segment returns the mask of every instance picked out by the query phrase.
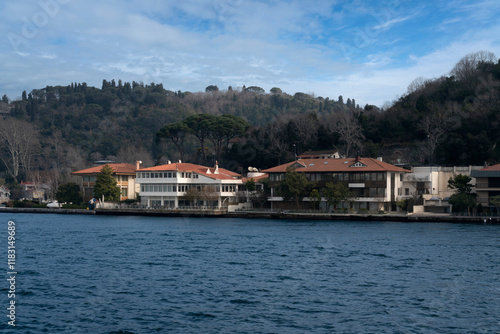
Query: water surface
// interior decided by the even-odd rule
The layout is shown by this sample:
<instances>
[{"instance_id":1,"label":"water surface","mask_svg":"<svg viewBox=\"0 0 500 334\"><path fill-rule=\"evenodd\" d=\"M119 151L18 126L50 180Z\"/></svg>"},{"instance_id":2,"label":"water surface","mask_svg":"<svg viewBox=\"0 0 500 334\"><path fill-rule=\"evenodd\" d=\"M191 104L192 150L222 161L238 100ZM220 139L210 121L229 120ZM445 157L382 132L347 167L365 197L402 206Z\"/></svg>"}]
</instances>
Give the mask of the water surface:
<instances>
[{"instance_id":1,"label":"water surface","mask_svg":"<svg viewBox=\"0 0 500 334\"><path fill-rule=\"evenodd\" d=\"M1 239L5 269L7 261L7 220L16 221L17 261L16 327L14 331L7 324L7 282L1 286L2 332L11 333L335 333L500 333L500 226L476 224L294 221L202 218L116 217L101 216L10 214L0 213Z\"/></svg>"}]
</instances>

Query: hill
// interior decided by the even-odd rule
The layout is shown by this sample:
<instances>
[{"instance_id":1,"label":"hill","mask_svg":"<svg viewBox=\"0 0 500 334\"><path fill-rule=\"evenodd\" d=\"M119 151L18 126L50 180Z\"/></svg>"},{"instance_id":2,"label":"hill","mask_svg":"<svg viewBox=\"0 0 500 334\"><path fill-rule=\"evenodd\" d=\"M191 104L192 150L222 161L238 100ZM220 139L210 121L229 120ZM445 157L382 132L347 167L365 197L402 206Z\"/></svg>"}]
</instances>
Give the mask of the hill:
<instances>
[{"instance_id":1,"label":"hill","mask_svg":"<svg viewBox=\"0 0 500 334\"><path fill-rule=\"evenodd\" d=\"M448 75L433 79L417 78L408 88L407 92L385 111L370 105L360 108L352 98L345 100L340 95L337 101L302 93L286 94L276 87L267 94L262 88L254 86L223 90L215 86L208 86L205 92L196 93L166 90L163 85L104 80L101 88L90 87L83 83L72 83L66 86L51 86L22 93L21 100L11 101L4 95L0 104L0 122L1 154L0 175L10 183L39 179L56 186L67 179L70 172L85 167L97 160L109 160L132 163L136 160L143 160L145 167L183 158L191 162L213 164L217 158L222 166L237 172L249 166L265 168L288 161L306 150L337 149L345 156L362 155L368 157L384 156L385 160L393 163L457 165L479 165L500 162L500 149L498 144L500 137L500 63L490 52L479 52L465 56ZM181 123L196 114L231 115L248 122L245 135L201 143L191 130L182 133L182 148L163 132L161 136L156 135L163 127Z\"/></svg>"}]
</instances>

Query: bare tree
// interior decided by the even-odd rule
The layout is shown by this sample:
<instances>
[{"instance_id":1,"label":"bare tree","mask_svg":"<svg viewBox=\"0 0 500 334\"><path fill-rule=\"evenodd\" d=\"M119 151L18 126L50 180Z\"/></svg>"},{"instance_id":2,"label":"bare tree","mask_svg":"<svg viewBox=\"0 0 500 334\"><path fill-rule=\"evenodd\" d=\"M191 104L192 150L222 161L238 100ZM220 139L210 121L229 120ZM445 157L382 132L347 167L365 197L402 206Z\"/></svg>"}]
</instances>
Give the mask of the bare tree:
<instances>
[{"instance_id":1,"label":"bare tree","mask_svg":"<svg viewBox=\"0 0 500 334\"><path fill-rule=\"evenodd\" d=\"M455 66L451 71L450 74L459 80L462 80L466 82L473 82L474 78L478 71L480 63L495 63L496 59L495 55L491 52L485 51L480 51L475 53L470 53L463 57Z\"/></svg>"},{"instance_id":2,"label":"bare tree","mask_svg":"<svg viewBox=\"0 0 500 334\"><path fill-rule=\"evenodd\" d=\"M419 129L426 134L428 143L428 157L431 164L434 160L434 156L437 145L440 143L452 125L456 118L452 116L453 110L450 108L453 106L441 106L436 103L430 105L430 113L426 114L418 125Z\"/></svg>"},{"instance_id":3,"label":"bare tree","mask_svg":"<svg viewBox=\"0 0 500 334\"><path fill-rule=\"evenodd\" d=\"M338 133L340 137L340 141L344 143L344 151L346 157L349 157L353 149L360 148L362 147L362 142L365 138L358 120L353 113L348 112L340 112L335 114L335 118L334 130Z\"/></svg>"},{"instance_id":4,"label":"bare tree","mask_svg":"<svg viewBox=\"0 0 500 334\"><path fill-rule=\"evenodd\" d=\"M38 133L32 124L21 120L10 118L4 118L0 124L0 147L2 151L0 158L6 167L9 173L17 180L21 172L24 172L26 176L34 168L35 156L39 151L37 148L39 145Z\"/></svg>"}]
</instances>

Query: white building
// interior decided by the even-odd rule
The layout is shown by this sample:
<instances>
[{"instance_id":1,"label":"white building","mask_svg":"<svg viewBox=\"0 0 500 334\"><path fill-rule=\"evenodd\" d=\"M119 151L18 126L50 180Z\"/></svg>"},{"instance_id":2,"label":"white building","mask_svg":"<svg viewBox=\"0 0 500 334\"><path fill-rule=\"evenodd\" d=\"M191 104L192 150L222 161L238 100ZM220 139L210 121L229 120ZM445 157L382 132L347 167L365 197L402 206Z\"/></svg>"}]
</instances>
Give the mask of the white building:
<instances>
[{"instance_id":1,"label":"white building","mask_svg":"<svg viewBox=\"0 0 500 334\"><path fill-rule=\"evenodd\" d=\"M399 191L402 199L417 198L423 197L423 205L413 207L415 212L429 212L446 213L450 212L451 208L448 202L449 197L454 194L455 190L448 188L448 180L460 174L464 175L471 176L472 171L477 170L482 168L482 166L456 166L452 167L430 166L411 167L411 173L404 175L401 189ZM475 185L475 180L472 179L471 184Z\"/></svg>"},{"instance_id":2,"label":"white building","mask_svg":"<svg viewBox=\"0 0 500 334\"><path fill-rule=\"evenodd\" d=\"M201 205L209 207L225 207L231 202L236 202L238 192L243 183L239 174L230 171L216 166L212 168L194 164L178 162L180 163L171 163L164 165L140 169L136 173L136 182L140 184L140 190L141 204L150 207L181 208ZM194 200L191 195L187 195L188 191L193 188L197 190L199 195Z\"/></svg>"}]
</instances>

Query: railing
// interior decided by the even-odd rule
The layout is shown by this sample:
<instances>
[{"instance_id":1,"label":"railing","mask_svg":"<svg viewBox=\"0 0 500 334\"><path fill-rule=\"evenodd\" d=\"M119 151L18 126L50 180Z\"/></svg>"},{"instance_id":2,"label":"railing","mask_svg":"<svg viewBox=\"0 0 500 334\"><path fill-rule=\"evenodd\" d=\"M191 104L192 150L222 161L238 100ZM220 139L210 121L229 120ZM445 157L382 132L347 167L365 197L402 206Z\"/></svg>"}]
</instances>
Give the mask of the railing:
<instances>
[{"instance_id":1,"label":"railing","mask_svg":"<svg viewBox=\"0 0 500 334\"><path fill-rule=\"evenodd\" d=\"M430 182L430 177L428 176L416 177L418 176L412 175L406 175L403 177L403 181L420 182Z\"/></svg>"}]
</instances>

